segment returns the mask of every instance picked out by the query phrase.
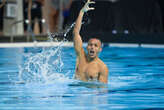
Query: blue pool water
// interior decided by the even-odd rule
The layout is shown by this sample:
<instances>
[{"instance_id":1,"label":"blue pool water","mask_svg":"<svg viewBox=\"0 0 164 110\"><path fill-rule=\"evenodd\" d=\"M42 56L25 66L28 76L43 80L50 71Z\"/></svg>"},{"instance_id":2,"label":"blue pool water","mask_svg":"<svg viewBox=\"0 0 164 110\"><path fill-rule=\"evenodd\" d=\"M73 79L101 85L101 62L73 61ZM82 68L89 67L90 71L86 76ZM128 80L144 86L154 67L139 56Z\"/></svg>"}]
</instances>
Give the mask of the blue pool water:
<instances>
[{"instance_id":1,"label":"blue pool water","mask_svg":"<svg viewBox=\"0 0 164 110\"><path fill-rule=\"evenodd\" d=\"M76 58L74 50L72 47L50 47L48 48L0 48L0 110L140 110L153 109L157 110L164 109L164 49L138 48L124 48L108 47L104 47L102 52L99 57L106 63L109 68L109 83L106 85L102 85L98 83L86 83L74 80L73 78L75 66L75 60Z\"/></svg>"}]
</instances>

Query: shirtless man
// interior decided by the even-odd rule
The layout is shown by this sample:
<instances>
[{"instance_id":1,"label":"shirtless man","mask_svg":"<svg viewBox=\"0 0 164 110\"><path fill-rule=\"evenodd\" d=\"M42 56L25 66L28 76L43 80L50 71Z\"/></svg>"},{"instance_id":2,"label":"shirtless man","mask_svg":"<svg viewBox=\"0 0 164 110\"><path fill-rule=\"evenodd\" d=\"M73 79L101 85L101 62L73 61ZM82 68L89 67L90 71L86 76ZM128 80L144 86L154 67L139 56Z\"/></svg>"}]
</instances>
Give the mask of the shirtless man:
<instances>
[{"instance_id":1,"label":"shirtless man","mask_svg":"<svg viewBox=\"0 0 164 110\"><path fill-rule=\"evenodd\" d=\"M86 54L82 46L82 40L80 35L80 31L83 17L84 13L85 13L91 10L94 10L94 8L89 7L89 3L90 4L96 3L90 0L88 0L86 4L84 6L80 11L78 18L77 18L73 32L74 38L74 47L76 52L77 58L76 65L76 69L75 78L84 81L98 81L103 83L107 83L108 81L108 69L106 65L98 58L98 53L102 50L101 45L101 41L99 39L93 38L90 39L87 46L87 52Z\"/></svg>"}]
</instances>

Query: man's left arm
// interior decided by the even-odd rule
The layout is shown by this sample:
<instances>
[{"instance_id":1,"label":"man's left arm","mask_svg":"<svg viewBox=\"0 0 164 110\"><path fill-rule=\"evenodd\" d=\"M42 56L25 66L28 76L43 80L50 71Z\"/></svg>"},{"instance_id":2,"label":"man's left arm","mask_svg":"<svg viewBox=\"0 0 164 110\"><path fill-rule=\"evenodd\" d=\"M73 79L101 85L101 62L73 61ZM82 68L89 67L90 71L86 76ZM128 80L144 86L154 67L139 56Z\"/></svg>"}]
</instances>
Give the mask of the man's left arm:
<instances>
[{"instance_id":1,"label":"man's left arm","mask_svg":"<svg viewBox=\"0 0 164 110\"><path fill-rule=\"evenodd\" d=\"M107 84L108 82L108 73L109 71L106 65L104 65L101 69L99 78L99 82L101 82Z\"/></svg>"}]
</instances>

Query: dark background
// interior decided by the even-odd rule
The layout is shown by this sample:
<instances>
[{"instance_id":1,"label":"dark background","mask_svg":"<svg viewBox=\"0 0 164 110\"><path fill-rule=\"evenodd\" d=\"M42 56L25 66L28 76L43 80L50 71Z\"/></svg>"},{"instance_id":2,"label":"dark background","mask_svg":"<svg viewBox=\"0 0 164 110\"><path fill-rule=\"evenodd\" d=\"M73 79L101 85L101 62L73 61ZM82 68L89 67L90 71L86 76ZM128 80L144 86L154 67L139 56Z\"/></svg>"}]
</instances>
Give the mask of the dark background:
<instances>
[{"instance_id":1,"label":"dark background","mask_svg":"<svg viewBox=\"0 0 164 110\"><path fill-rule=\"evenodd\" d=\"M85 13L84 19L85 25L82 26L81 34L83 38L84 42L89 40L89 38L94 37L98 38L104 42L133 43L161 43L159 44L163 43L164 39L163 33L164 31L164 1L162 0L118 0L120 1L114 3L104 0L95 0L96 4L94 5L95 9L94 11L91 11L86 14ZM72 24L76 19L80 10L83 6L84 5L84 1L80 0L75 0L72 5L70 12L71 12L69 17L68 24ZM112 34L113 30L117 30L117 34ZM128 34L125 34L125 30L128 30Z\"/></svg>"},{"instance_id":2,"label":"dark background","mask_svg":"<svg viewBox=\"0 0 164 110\"><path fill-rule=\"evenodd\" d=\"M94 11L91 11L86 14L85 13L84 20L85 23L82 27L81 34L83 38L84 42L85 41L92 37L97 37L104 42L133 43L153 43L164 44L164 0L119 0L118 2L114 3L110 2L106 0L95 0L96 4L94 5L95 9ZM72 24L76 19L80 10L84 4L86 0L74 0L71 7L70 12L67 23L68 26ZM0 29L2 32L3 24L3 8L1 8L0 11ZM113 29L117 31L117 34L112 34ZM129 33L127 34L124 33L125 30L128 30ZM72 35L70 35L69 40L72 40Z\"/></svg>"},{"instance_id":3,"label":"dark background","mask_svg":"<svg viewBox=\"0 0 164 110\"><path fill-rule=\"evenodd\" d=\"M123 33L125 29L126 30L127 30L131 33L156 33L163 32L164 22L164 5L163 0L121 0L115 3L113 3L108 1L104 1L96 0L95 9L96 10L88 12L85 16L84 21L88 21L89 25L85 26L86 30L95 31L108 31L112 32L112 30L117 30L118 33ZM70 24L76 20L79 11L84 4L85 3L81 1L83 0L75 0L72 5L70 13L69 22Z\"/></svg>"},{"instance_id":4,"label":"dark background","mask_svg":"<svg viewBox=\"0 0 164 110\"><path fill-rule=\"evenodd\" d=\"M130 33L135 33L160 32L164 32L164 1L162 0L121 0L115 3L112 3L108 1L104 0L95 0L96 2L95 7L95 11L89 12L88 13L85 20L89 22L89 25L85 26L86 30L95 31L108 31L116 30L120 33L124 31L125 30L129 30ZM74 1L71 8L71 13L67 24L70 24L76 20L79 11L84 4L84 0L74 0ZM3 8L1 8L0 11L0 29L2 29L3 25Z\"/></svg>"}]
</instances>

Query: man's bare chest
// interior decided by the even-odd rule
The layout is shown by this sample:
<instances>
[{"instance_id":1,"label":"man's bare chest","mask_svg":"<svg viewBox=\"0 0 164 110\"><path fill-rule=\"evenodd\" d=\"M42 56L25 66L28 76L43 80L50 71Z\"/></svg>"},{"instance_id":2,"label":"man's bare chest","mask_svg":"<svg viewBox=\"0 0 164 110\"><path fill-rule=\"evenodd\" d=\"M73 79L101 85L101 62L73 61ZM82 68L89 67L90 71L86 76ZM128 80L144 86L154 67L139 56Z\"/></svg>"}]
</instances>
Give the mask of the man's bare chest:
<instances>
[{"instance_id":1,"label":"man's bare chest","mask_svg":"<svg viewBox=\"0 0 164 110\"><path fill-rule=\"evenodd\" d=\"M97 81L99 74L99 70L98 65L95 61L94 63L79 63L78 68L79 68L78 73L79 73L84 76L87 80L95 80L96 79Z\"/></svg>"}]
</instances>

